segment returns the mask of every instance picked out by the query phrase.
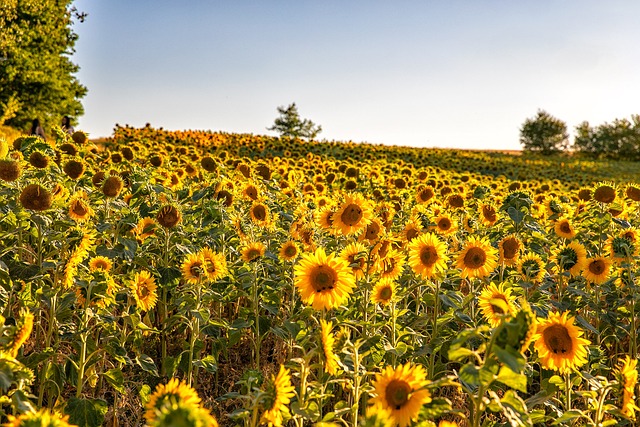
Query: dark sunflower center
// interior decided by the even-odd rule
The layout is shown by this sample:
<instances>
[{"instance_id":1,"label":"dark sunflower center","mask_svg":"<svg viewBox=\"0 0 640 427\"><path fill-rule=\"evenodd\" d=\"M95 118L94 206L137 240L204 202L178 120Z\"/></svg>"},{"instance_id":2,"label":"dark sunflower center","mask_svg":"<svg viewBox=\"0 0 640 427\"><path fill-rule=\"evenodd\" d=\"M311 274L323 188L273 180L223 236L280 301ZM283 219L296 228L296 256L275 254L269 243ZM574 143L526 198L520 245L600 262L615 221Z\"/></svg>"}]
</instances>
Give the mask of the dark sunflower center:
<instances>
[{"instance_id":1,"label":"dark sunflower center","mask_svg":"<svg viewBox=\"0 0 640 427\"><path fill-rule=\"evenodd\" d=\"M464 206L464 200L462 196L456 194L449 197L448 201L450 206L452 207L459 208Z\"/></svg>"},{"instance_id":2,"label":"dark sunflower center","mask_svg":"<svg viewBox=\"0 0 640 427\"><path fill-rule=\"evenodd\" d=\"M474 247L469 249L465 255L464 260L464 265L468 268L477 269L481 267L485 264L486 258L486 254L484 250L478 247Z\"/></svg>"},{"instance_id":3,"label":"dark sunflower center","mask_svg":"<svg viewBox=\"0 0 640 427\"><path fill-rule=\"evenodd\" d=\"M196 278L200 277L202 270L202 264L198 262L190 266L189 270L191 275Z\"/></svg>"},{"instance_id":4,"label":"dark sunflower center","mask_svg":"<svg viewBox=\"0 0 640 427\"><path fill-rule=\"evenodd\" d=\"M591 273L597 275L601 275L605 270L606 265L604 261L597 259L588 264L588 268Z\"/></svg>"},{"instance_id":5,"label":"dark sunflower center","mask_svg":"<svg viewBox=\"0 0 640 427\"><path fill-rule=\"evenodd\" d=\"M438 221L437 225L439 229L445 231L450 229L452 224L450 219L446 218L442 218Z\"/></svg>"},{"instance_id":6,"label":"dark sunflower center","mask_svg":"<svg viewBox=\"0 0 640 427\"><path fill-rule=\"evenodd\" d=\"M396 410L400 410L409 400L411 389L410 385L406 382L402 380L395 379L390 381L386 388L385 393L385 399L390 407Z\"/></svg>"},{"instance_id":7,"label":"dark sunflower center","mask_svg":"<svg viewBox=\"0 0 640 427\"><path fill-rule=\"evenodd\" d=\"M437 251L435 247L431 246L424 246L420 252L420 260L422 264L426 267L430 267L434 265L439 259Z\"/></svg>"},{"instance_id":8,"label":"dark sunflower center","mask_svg":"<svg viewBox=\"0 0 640 427\"><path fill-rule=\"evenodd\" d=\"M254 187L250 187L246 189L246 196L253 200L257 199L257 191Z\"/></svg>"},{"instance_id":9,"label":"dark sunflower center","mask_svg":"<svg viewBox=\"0 0 640 427\"><path fill-rule=\"evenodd\" d=\"M491 303L492 308L494 313L501 315L506 313L505 312L503 308L504 307L508 306L508 303L504 296L500 295L494 296L494 298L496 301Z\"/></svg>"},{"instance_id":10,"label":"dark sunflower center","mask_svg":"<svg viewBox=\"0 0 640 427\"><path fill-rule=\"evenodd\" d=\"M284 252L287 257L292 257L296 255L297 251L296 247L292 245L290 245L286 247Z\"/></svg>"},{"instance_id":11,"label":"dark sunflower center","mask_svg":"<svg viewBox=\"0 0 640 427\"><path fill-rule=\"evenodd\" d=\"M379 225L377 223L373 222L367 226L365 237L370 240L374 240L377 239L380 229Z\"/></svg>"},{"instance_id":12,"label":"dark sunflower center","mask_svg":"<svg viewBox=\"0 0 640 427\"><path fill-rule=\"evenodd\" d=\"M141 298L145 298L146 297L150 294L149 289L145 286L147 285L141 284L138 289L138 293Z\"/></svg>"},{"instance_id":13,"label":"dark sunflower center","mask_svg":"<svg viewBox=\"0 0 640 427\"><path fill-rule=\"evenodd\" d=\"M573 347L573 343L566 327L559 325L552 325L544 330L543 335L544 342L547 348L548 348L555 354L566 354L571 352Z\"/></svg>"},{"instance_id":14,"label":"dark sunflower center","mask_svg":"<svg viewBox=\"0 0 640 427\"><path fill-rule=\"evenodd\" d=\"M385 287L380 290L380 299L384 301L389 301L391 298L393 293L391 288L389 287Z\"/></svg>"},{"instance_id":15,"label":"dark sunflower center","mask_svg":"<svg viewBox=\"0 0 640 427\"><path fill-rule=\"evenodd\" d=\"M77 215L82 217L86 215L87 214L87 210L84 204L80 201L76 201L73 206L73 212Z\"/></svg>"},{"instance_id":16,"label":"dark sunflower center","mask_svg":"<svg viewBox=\"0 0 640 427\"><path fill-rule=\"evenodd\" d=\"M362 218L362 209L356 204L351 203L346 207L341 215L342 222L348 226L353 226L357 224Z\"/></svg>"},{"instance_id":17,"label":"dark sunflower center","mask_svg":"<svg viewBox=\"0 0 640 427\"><path fill-rule=\"evenodd\" d=\"M335 285L337 281L337 275L335 271L330 267L325 265L320 265L315 267L311 273L310 279L311 284L318 294L319 293L325 291L334 289Z\"/></svg>"},{"instance_id":18,"label":"dark sunflower center","mask_svg":"<svg viewBox=\"0 0 640 427\"><path fill-rule=\"evenodd\" d=\"M260 221L264 221L265 220L267 215L265 207L262 205L256 205L253 209L253 213L255 218Z\"/></svg>"},{"instance_id":19,"label":"dark sunflower center","mask_svg":"<svg viewBox=\"0 0 640 427\"><path fill-rule=\"evenodd\" d=\"M487 221L491 222L495 222L497 218L496 217L496 213L495 209L491 206L483 206L483 215Z\"/></svg>"},{"instance_id":20,"label":"dark sunflower center","mask_svg":"<svg viewBox=\"0 0 640 427\"><path fill-rule=\"evenodd\" d=\"M406 233L407 240L410 242L411 241L418 236L419 232L414 228L409 228Z\"/></svg>"},{"instance_id":21,"label":"dark sunflower center","mask_svg":"<svg viewBox=\"0 0 640 427\"><path fill-rule=\"evenodd\" d=\"M419 194L419 197L422 202L425 202L429 200L433 197L434 197L434 191L428 188L427 189L423 189Z\"/></svg>"},{"instance_id":22,"label":"dark sunflower center","mask_svg":"<svg viewBox=\"0 0 640 427\"><path fill-rule=\"evenodd\" d=\"M570 224L566 221L564 221L560 224L559 229L564 233L571 233L571 228Z\"/></svg>"},{"instance_id":23,"label":"dark sunflower center","mask_svg":"<svg viewBox=\"0 0 640 427\"><path fill-rule=\"evenodd\" d=\"M604 203L610 203L614 200L616 196L615 191L612 187L608 186L599 186L593 194L593 198L599 202Z\"/></svg>"},{"instance_id":24,"label":"dark sunflower center","mask_svg":"<svg viewBox=\"0 0 640 427\"><path fill-rule=\"evenodd\" d=\"M503 244L503 248L504 258L509 259L513 259L517 254L517 252L519 248L519 242L515 239L512 238L505 240Z\"/></svg>"},{"instance_id":25,"label":"dark sunflower center","mask_svg":"<svg viewBox=\"0 0 640 427\"><path fill-rule=\"evenodd\" d=\"M253 249L249 249L247 253L247 258L250 260L252 260L259 257L260 255L260 251L257 249L251 248Z\"/></svg>"}]
</instances>

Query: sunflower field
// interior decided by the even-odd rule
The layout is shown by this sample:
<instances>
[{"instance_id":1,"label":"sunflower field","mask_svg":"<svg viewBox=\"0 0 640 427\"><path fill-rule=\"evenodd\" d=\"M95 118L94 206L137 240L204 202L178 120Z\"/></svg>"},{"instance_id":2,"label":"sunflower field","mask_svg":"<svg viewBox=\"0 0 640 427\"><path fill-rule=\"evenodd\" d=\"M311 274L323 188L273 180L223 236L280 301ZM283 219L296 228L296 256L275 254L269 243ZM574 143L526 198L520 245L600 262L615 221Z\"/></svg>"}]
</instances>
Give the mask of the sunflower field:
<instances>
[{"instance_id":1,"label":"sunflower field","mask_svg":"<svg viewBox=\"0 0 640 427\"><path fill-rule=\"evenodd\" d=\"M51 141L22 136L0 144L0 421L7 426L402 426L636 426L640 295L640 169L635 163L586 160L574 156L542 157L491 152L423 149L342 142L320 142L252 135L117 126L111 139L94 143L79 131L70 136L59 131Z\"/></svg>"}]
</instances>

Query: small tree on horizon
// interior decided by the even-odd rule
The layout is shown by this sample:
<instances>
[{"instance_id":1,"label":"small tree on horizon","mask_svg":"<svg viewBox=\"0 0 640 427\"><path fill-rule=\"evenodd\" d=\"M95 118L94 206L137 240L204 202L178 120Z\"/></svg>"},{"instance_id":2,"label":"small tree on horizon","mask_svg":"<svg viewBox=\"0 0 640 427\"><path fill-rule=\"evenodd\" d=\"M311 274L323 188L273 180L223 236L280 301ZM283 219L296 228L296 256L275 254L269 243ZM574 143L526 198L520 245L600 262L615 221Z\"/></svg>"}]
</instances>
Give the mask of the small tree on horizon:
<instances>
[{"instance_id":1,"label":"small tree on horizon","mask_svg":"<svg viewBox=\"0 0 640 427\"><path fill-rule=\"evenodd\" d=\"M525 151L529 151L538 152L545 155L556 153L567 149L569 145L569 136L567 131L567 127L565 122L552 116L544 110L538 110L537 115L533 118L526 119L520 130L520 141Z\"/></svg>"},{"instance_id":2,"label":"small tree on horizon","mask_svg":"<svg viewBox=\"0 0 640 427\"><path fill-rule=\"evenodd\" d=\"M291 103L288 107L281 106L277 108L280 116L276 118L273 126L266 129L278 132L282 136L305 138L312 141L322 130L321 126L317 125L308 119L301 119L295 103Z\"/></svg>"}]
</instances>

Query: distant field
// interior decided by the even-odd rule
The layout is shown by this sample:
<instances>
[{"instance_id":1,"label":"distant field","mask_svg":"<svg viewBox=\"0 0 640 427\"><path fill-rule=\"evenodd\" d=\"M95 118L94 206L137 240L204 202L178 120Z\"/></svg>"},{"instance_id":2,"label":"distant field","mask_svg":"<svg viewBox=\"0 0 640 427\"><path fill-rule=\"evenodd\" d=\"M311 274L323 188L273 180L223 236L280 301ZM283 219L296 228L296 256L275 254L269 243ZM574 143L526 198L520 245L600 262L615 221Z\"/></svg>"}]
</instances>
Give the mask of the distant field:
<instances>
[{"instance_id":1,"label":"distant field","mask_svg":"<svg viewBox=\"0 0 640 427\"><path fill-rule=\"evenodd\" d=\"M336 142L320 143L252 135L119 127L111 138L93 142L80 133L54 141L11 135L0 153L0 298L4 325L0 343L0 380L5 414L20 415L31 405L70 415L70 424L94 426L185 425L273 425L446 425L446 421L463 425L635 425L638 342L640 179L638 163L586 160L576 156L540 157L516 151L420 149Z\"/></svg>"}]
</instances>

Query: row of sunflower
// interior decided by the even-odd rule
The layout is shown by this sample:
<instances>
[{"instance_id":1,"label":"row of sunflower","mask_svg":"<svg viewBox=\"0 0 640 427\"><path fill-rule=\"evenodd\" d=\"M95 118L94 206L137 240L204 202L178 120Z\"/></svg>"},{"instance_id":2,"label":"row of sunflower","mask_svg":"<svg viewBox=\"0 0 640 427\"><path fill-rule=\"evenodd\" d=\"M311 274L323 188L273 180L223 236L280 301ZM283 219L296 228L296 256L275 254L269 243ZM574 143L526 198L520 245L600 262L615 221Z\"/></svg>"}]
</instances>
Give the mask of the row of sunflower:
<instances>
[{"instance_id":1,"label":"row of sunflower","mask_svg":"<svg viewBox=\"0 0 640 427\"><path fill-rule=\"evenodd\" d=\"M117 127L111 140L96 146L80 131L70 137L60 132L55 143L28 136L0 144L0 263L3 355L2 410L11 425L24 425L36 418L43 425L297 425L413 425L557 424L632 425L635 419L638 346L638 230L640 191L632 164L585 161L575 158L539 158L491 153L417 149L334 142L309 142L250 135L187 131L172 132L147 128Z\"/></svg>"}]
</instances>

